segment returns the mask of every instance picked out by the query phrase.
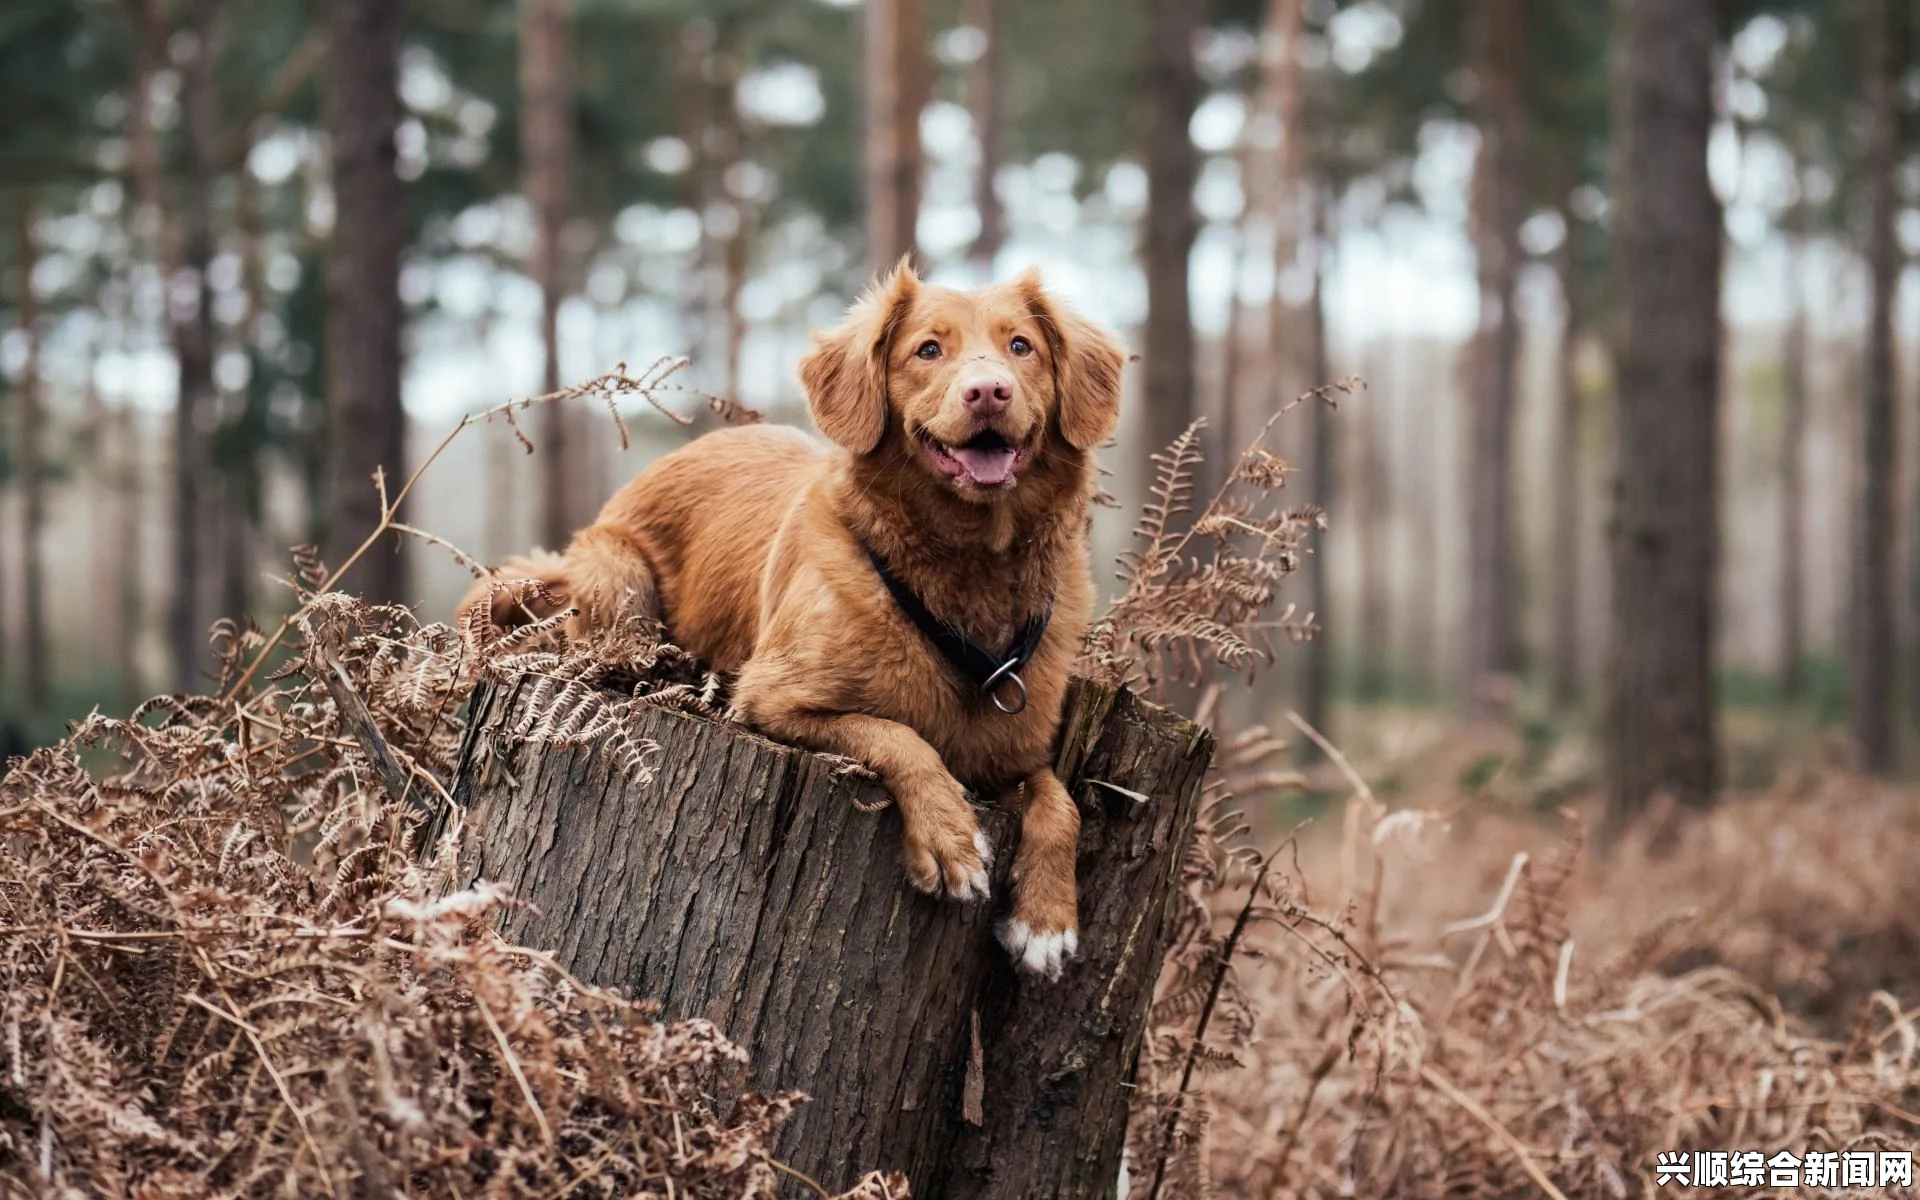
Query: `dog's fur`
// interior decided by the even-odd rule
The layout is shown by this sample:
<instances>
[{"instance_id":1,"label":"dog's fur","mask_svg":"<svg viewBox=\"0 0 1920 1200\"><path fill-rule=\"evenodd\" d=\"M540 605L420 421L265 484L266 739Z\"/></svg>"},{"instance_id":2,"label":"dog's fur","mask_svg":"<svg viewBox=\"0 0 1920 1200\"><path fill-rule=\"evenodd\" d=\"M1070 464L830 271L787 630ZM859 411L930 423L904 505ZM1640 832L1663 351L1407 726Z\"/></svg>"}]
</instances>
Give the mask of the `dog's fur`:
<instances>
[{"instance_id":1,"label":"dog's fur","mask_svg":"<svg viewBox=\"0 0 1920 1200\"><path fill-rule=\"evenodd\" d=\"M735 708L744 721L774 737L859 760L876 772L904 817L906 871L917 887L963 899L985 899L990 854L962 785L1023 804L1012 910L999 935L1023 969L1055 977L1077 946L1075 854L1079 812L1049 764L1069 672L1093 600L1086 542L1093 477L1089 451L1116 430L1125 353L1111 337L1051 299L1034 274L969 293L925 285L905 263L864 293L841 328L820 336L799 367L813 418L832 447L796 430L753 426L711 433L656 462L620 491L561 554L522 560L506 569L540 577L578 608L576 635L610 627L634 612L662 619L673 642L735 678ZM1019 715L1005 715L948 664L892 597L860 545L864 539L935 615L995 651L1030 617L1052 605L1051 623L1023 675L1030 701ZM990 429L1019 451L1011 476L1003 452L978 473L958 447ZM1011 385L1004 411L981 413L965 396L983 377ZM493 619L510 625L519 606L498 596ZM486 601L484 581L461 607Z\"/></svg>"}]
</instances>

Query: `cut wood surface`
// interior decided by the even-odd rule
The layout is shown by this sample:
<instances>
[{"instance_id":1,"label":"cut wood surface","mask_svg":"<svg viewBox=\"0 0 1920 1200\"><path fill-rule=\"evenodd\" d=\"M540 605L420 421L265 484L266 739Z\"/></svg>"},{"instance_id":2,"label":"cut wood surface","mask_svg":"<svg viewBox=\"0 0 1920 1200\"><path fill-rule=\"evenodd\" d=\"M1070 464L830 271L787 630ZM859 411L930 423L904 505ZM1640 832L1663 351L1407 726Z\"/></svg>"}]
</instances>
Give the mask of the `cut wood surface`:
<instances>
[{"instance_id":1,"label":"cut wood surface","mask_svg":"<svg viewBox=\"0 0 1920 1200\"><path fill-rule=\"evenodd\" d=\"M918 1198L1111 1197L1124 1142L1127 1096L1163 951L1168 903L1213 747L1209 733L1126 692L1076 680L1069 693L1058 754L1060 773L1080 805L1080 956L1057 984L1017 978L990 930L1007 901L1018 826L1009 812L982 809L982 825L998 852L992 903L961 907L914 892L899 865L900 821L876 783L848 775L841 764L760 737L741 727L662 707L645 709L631 733L658 743L651 782L635 783L603 747L512 742L510 732L531 688L526 680L479 689L454 798L469 810L463 877L504 883L523 904L505 917L503 933L553 954L578 977L660 1002L667 1018L707 1017L751 1055L741 1087L808 1093L777 1141L780 1161L835 1190L872 1168L905 1171Z\"/></svg>"}]
</instances>

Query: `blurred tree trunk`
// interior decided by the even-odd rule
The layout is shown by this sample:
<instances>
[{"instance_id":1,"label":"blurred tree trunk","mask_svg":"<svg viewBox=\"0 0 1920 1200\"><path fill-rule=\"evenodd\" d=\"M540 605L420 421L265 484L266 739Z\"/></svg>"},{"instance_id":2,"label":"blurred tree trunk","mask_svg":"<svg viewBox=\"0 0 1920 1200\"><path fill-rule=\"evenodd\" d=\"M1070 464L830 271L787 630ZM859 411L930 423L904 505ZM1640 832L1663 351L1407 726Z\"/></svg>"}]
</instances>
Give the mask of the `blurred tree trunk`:
<instances>
[{"instance_id":1,"label":"blurred tree trunk","mask_svg":"<svg viewBox=\"0 0 1920 1200\"><path fill-rule=\"evenodd\" d=\"M967 79L967 99L980 153L974 184L974 199L981 229L972 246L972 256L985 277L990 278L1005 235L1004 216L994 183L1001 163L1001 33L997 0L966 0L966 24L980 31L984 38L982 53L969 67Z\"/></svg>"},{"instance_id":2,"label":"blurred tree trunk","mask_svg":"<svg viewBox=\"0 0 1920 1200\"><path fill-rule=\"evenodd\" d=\"M876 274L889 268L900 258L916 251L916 225L919 211L922 163L919 123L929 93L924 0L867 0L865 82L867 110L866 151L866 187L869 269Z\"/></svg>"},{"instance_id":3,"label":"blurred tree trunk","mask_svg":"<svg viewBox=\"0 0 1920 1200\"><path fill-rule=\"evenodd\" d=\"M1718 23L1716 7L1655 0L1617 0L1615 263L1620 306L1617 348L1618 468L1611 528L1611 630L1604 735L1608 789L1607 834L1615 836L1661 792L1694 806L1710 802L1720 779L1713 674L1718 544L1717 516L1721 213L1707 175L1706 152L1713 121L1711 92Z\"/></svg>"},{"instance_id":4,"label":"blurred tree trunk","mask_svg":"<svg viewBox=\"0 0 1920 1200\"><path fill-rule=\"evenodd\" d=\"M1894 233L1899 202L1895 181L1900 139L1897 85L1903 65L1897 58L1904 31L1900 5L1891 0L1866 0L1863 53L1867 125L1864 167L1868 213L1866 257L1870 278L1870 306L1862 396L1860 520L1855 554L1853 604L1856 620L1851 643L1851 741L1857 767L1879 774L1891 770L1895 757L1893 697L1896 432L1893 325L1900 256Z\"/></svg>"},{"instance_id":5,"label":"blurred tree trunk","mask_svg":"<svg viewBox=\"0 0 1920 1200\"><path fill-rule=\"evenodd\" d=\"M27 184L17 190L14 203L15 253L19 285L15 313L24 341L24 360L15 390L19 405L19 476L23 496L21 542L22 551L24 695L30 716L37 716L45 707L48 689L47 666L48 659L44 579L45 487L39 305L31 281L39 260L33 227L38 205L35 188Z\"/></svg>"},{"instance_id":6,"label":"blurred tree trunk","mask_svg":"<svg viewBox=\"0 0 1920 1200\"><path fill-rule=\"evenodd\" d=\"M146 694L146 683L140 670L138 648L143 616L142 568L144 555L141 517L145 495L142 466L142 439L131 403L123 403L113 412L110 423L116 463L113 475L113 501L116 514L112 561L120 566L115 576L118 615L108 647L119 672L121 706L131 708Z\"/></svg>"},{"instance_id":7,"label":"blurred tree trunk","mask_svg":"<svg viewBox=\"0 0 1920 1200\"><path fill-rule=\"evenodd\" d=\"M1329 617L1329 538L1315 537L1307 566L1311 610L1322 630L1302 647L1301 717L1315 729L1331 738L1329 705L1331 677L1331 648L1326 623ZM1308 315L1310 387L1323 387L1332 379L1325 305L1325 277L1330 245L1331 186L1320 182L1312 191L1312 257L1313 283ZM1331 405L1316 396L1302 408L1310 427L1309 502L1324 512L1331 504L1335 493L1337 462ZM1315 757L1311 749L1302 754L1303 759Z\"/></svg>"},{"instance_id":8,"label":"blurred tree trunk","mask_svg":"<svg viewBox=\"0 0 1920 1200\"><path fill-rule=\"evenodd\" d=\"M377 526L382 516L372 477L382 471L390 498L405 480L405 416L401 396L403 312L397 288L405 234L404 196L396 170L397 82L401 0L331 0L326 120L331 141L336 217L328 255L326 351L329 424L328 564L337 570ZM406 584L404 541L374 545L342 585L376 601L400 601Z\"/></svg>"},{"instance_id":9,"label":"blurred tree trunk","mask_svg":"<svg viewBox=\"0 0 1920 1200\"><path fill-rule=\"evenodd\" d=\"M1553 709L1564 712L1576 706L1581 694L1580 609L1582 585L1579 550L1584 519L1581 509L1581 401L1577 358L1585 335L1585 311L1581 302L1569 221L1567 238L1562 245L1557 265L1563 306L1563 323L1557 360L1557 404L1552 490L1552 620L1549 689Z\"/></svg>"},{"instance_id":10,"label":"blurred tree trunk","mask_svg":"<svg viewBox=\"0 0 1920 1200\"><path fill-rule=\"evenodd\" d=\"M521 138L526 195L533 213L535 235L529 271L541 294L541 332L544 366L541 390L547 394L561 389L557 320L564 295L562 237L569 207L572 161L571 38L571 0L521 0L519 79L521 94ZM574 406L553 403L540 416L541 541L554 549L562 548L580 522L573 500L576 451L571 437Z\"/></svg>"},{"instance_id":11,"label":"blurred tree trunk","mask_svg":"<svg viewBox=\"0 0 1920 1200\"><path fill-rule=\"evenodd\" d=\"M1145 363L1145 416L1142 429L1148 445L1157 451L1173 442L1196 417L1195 343L1189 297L1189 262L1198 227L1193 197L1199 162L1188 131L1200 92L1193 45L1201 21L1200 7L1185 0L1151 0L1145 80L1145 154L1149 193L1143 252L1148 303L1143 343Z\"/></svg>"},{"instance_id":12,"label":"blurred tree trunk","mask_svg":"<svg viewBox=\"0 0 1920 1200\"><path fill-rule=\"evenodd\" d=\"M181 91L187 170L184 205L185 231L181 268L171 274L168 303L180 378L175 423L175 592L170 620L176 689L197 691L207 635L205 541L210 522L205 487L209 465L206 429L218 403L213 381L213 328L208 270L214 253L213 213L218 130L216 62L219 0L195 0L188 6L193 52L182 68Z\"/></svg>"},{"instance_id":13,"label":"blurred tree trunk","mask_svg":"<svg viewBox=\"0 0 1920 1200\"><path fill-rule=\"evenodd\" d=\"M1390 689L1392 623L1387 515L1394 511L1395 498L1389 466L1391 447L1383 405L1386 393L1369 385L1343 427L1353 446L1348 456L1353 490L1344 506L1354 530L1354 554L1359 583L1356 692L1365 699L1380 700ZM1370 380L1381 365L1379 358L1385 337L1372 341L1362 370Z\"/></svg>"},{"instance_id":14,"label":"blurred tree trunk","mask_svg":"<svg viewBox=\"0 0 1920 1200\"><path fill-rule=\"evenodd\" d=\"M243 288L247 303L241 346L253 366L236 410L221 429L219 475L223 493L219 514L222 556L220 614L243 622L250 614L262 515L262 456L265 452L265 382L258 354L260 319L269 302L263 276L265 254L259 183L250 170L237 172L236 225L239 233Z\"/></svg>"},{"instance_id":15,"label":"blurred tree trunk","mask_svg":"<svg viewBox=\"0 0 1920 1200\"><path fill-rule=\"evenodd\" d=\"M1475 341L1469 404L1468 539L1470 572L1467 641L1468 712L1476 717L1500 716L1507 707L1514 648L1511 489L1511 443L1519 323L1512 309L1521 253L1518 245L1525 117L1520 79L1524 53L1525 0L1483 0L1469 9L1467 33L1477 86L1476 117L1480 143L1474 178L1472 229L1480 294L1479 326Z\"/></svg>"},{"instance_id":16,"label":"blurred tree trunk","mask_svg":"<svg viewBox=\"0 0 1920 1200\"><path fill-rule=\"evenodd\" d=\"M89 372L85 390L87 442L86 455L90 470L88 505L88 543L92 560L91 587L98 650L115 671L114 703L125 709L138 702L140 686L136 664L141 579L146 577L140 557L139 444L128 399L115 403L98 387L97 372ZM126 354L130 303L130 256L114 263L102 295L100 335L90 348L94 360Z\"/></svg>"},{"instance_id":17,"label":"blurred tree trunk","mask_svg":"<svg viewBox=\"0 0 1920 1200\"><path fill-rule=\"evenodd\" d=\"M718 204L729 217L714 234L721 243L719 310L724 341L722 395L736 400L740 398L746 325L739 302L749 273L754 216L752 199L743 189L741 168L746 164L746 131L736 98L742 69L737 30L725 26L711 59L708 85L713 94L709 135L713 169L708 205Z\"/></svg>"},{"instance_id":18,"label":"blurred tree trunk","mask_svg":"<svg viewBox=\"0 0 1920 1200\"><path fill-rule=\"evenodd\" d=\"M1267 321L1261 337L1249 340L1243 290L1236 284L1229 299L1229 319L1225 337L1221 389L1224 418L1220 441L1229 455L1244 449L1287 398L1282 347L1285 318L1279 276L1297 252L1293 229L1300 164L1298 119L1301 73L1299 46L1303 17L1303 0L1270 0L1260 35L1259 84L1242 142L1241 167L1247 196L1238 239L1243 256L1265 252L1274 275L1267 296ZM1259 372L1261 386L1249 388L1244 378L1249 365Z\"/></svg>"},{"instance_id":19,"label":"blurred tree trunk","mask_svg":"<svg viewBox=\"0 0 1920 1200\"><path fill-rule=\"evenodd\" d=\"M1803 464L1807 428L1808 356L1808 315L1803 278L1808 244L1806 203L1798 199L1788 212L1788 302L1791 313L1783 350L1784 407L1780 464L1782 507L1781 523L1781 596L1780 689L1783 699L1796 702L1803 696L1805 652L1805 486Z\"/></svg>"}]
</instances>

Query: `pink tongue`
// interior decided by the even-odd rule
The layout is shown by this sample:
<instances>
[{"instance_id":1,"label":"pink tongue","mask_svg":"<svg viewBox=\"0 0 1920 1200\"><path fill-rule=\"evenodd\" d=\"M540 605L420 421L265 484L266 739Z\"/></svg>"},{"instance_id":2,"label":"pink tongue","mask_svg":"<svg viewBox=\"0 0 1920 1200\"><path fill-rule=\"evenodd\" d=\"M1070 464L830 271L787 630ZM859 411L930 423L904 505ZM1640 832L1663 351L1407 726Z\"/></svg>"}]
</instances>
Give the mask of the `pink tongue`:
<instances>
[{"instance_id":1,"label":"pink tongue","mask_svg":"<svg viewBox=\"0 0 1920 1200\"><path fill-rule=\"evenodd\" d=\"M977 449L961 447L953 450L953 456L964 468L970 479L977 484L991 486L1003 483L1011 476L1017 453L1012 448L994 449Z\"/></svg>"}]
</instances>

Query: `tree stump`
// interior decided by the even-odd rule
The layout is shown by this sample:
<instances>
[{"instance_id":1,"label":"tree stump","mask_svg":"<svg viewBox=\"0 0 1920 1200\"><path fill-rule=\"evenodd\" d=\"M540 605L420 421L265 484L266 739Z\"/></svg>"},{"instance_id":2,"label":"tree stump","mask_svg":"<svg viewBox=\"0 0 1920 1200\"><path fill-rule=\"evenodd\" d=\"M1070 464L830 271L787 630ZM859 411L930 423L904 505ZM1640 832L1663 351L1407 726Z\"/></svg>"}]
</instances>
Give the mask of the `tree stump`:
<instances>
[{"instance_id":1,"label":"tree stump","mask_svg":"<svg viewBox=\"0 0 1920 1200\"><path fill-rule=\"evenodd\" d=\"M631 732L659 744L651 783L636 784L605 751L509 740L528 681L478 690L455 793L471 825L462 876L499 882L525 903L502 918L509 938L551 952L577 977L659 1002L667 1018L706 1017L751 1055L742 1087L808 1093L778 1138L781 1162L837 1190L871 1169L904 1171L920 1200L1113 1196L1121 1158L1129 1090L1166 941L1166 915L1214 743L1207 731L1124 692L1076 679L1069 692L1056 761L1080 809L1080 955L1057 984L1018 978L990 930L1006 903L1018 823L997 808L980 813L998 861L992 904L960 906L912 890L899 863L899 814L861 810L886 800L878 785L837 772L837 764L732 725L665 708L648 709Z\"/></svg>"}]
</instances>

